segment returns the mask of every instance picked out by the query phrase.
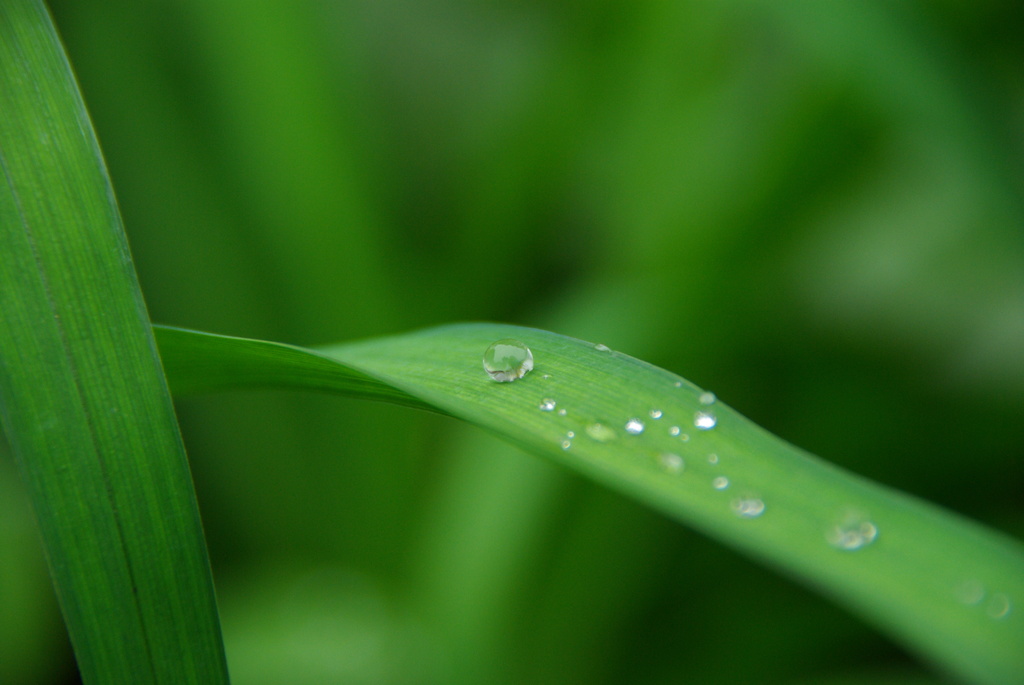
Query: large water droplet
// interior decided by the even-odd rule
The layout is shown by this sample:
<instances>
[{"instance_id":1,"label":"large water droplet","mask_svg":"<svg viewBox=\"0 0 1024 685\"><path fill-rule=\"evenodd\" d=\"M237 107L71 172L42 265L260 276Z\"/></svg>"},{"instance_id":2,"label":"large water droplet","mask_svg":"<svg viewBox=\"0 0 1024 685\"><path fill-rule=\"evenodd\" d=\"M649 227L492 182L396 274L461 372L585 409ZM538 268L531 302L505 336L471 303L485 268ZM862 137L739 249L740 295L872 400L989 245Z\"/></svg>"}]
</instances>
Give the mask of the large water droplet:
<instances>
[{"instance_id":1,"label":"large water droplet","mask_svg":"<svg viewBox=\"0 0 1024 685\"><path fill-rule=\"evenodd\" d=\"M521 378L533 369L533 355L529 348L522 342L512 339L504 339L493 343L485 350L483 357L483 367L493 380L500 382L510 382Z\"/></svg>"},{"instance_id":2,"label":"large water droplet","mask_svg":"<svg viewBox=\"0 0 1024 685\"><path fill-rule=\"evenodd\" d=\"M626 423L625 428L626 432L632 435L637 435L642 433L645 427L643 422L640 419L632 418Z\"/></svg>"},{"instance_id":3,"label":"large water droplet","mask_svg":"<svg viewBox=\"0 0 1024 685\"><path fill-rule=\"evenodd\" d=\"M835 548L847 551L854 551L870 545L878 537L878 530L875 524L866 517L855 512L845 514L841 520L826 532L826 540Z\"/></svg>"},{"instance_id":4,"label":"large water droplet","mask_svg":"<svg viewBox=\"0 0 1024 685\"><path fill-rule=\"evenodd\" d=\"M659 455L658 460L663 469L667 472L672 473L680 473L684 468L684 460L680 455L673 453L663 453Z\"/></svg>"},{"instance_id":5,"label":"large water droplet","mask_svg":"<svg viewBox=\"0 0 1024 685\"><path fill-rule=\"evenodd\" d=\"M542 400L539 406L540 411L550 412L554 410L556 406L556 401L550 398L546 398Z\"/></svg>"},{"instance_id":6,"label":"large water droplet","mask_svg":"<svg viewBox=\"0 0 1024 685\"><path fill-rule=\"evenodd\" d=\"M663 412L658 409L652 409L649 411L649 415L651 418L656 420L659 419L663 416Z\"/></svg>"},{"instance_id":7,"label":"large water droplet","mask_svg":"<svg viewBox=\"0 0 1024 685\"><path fill-rule=\"evenodd\" d=\"M615 431L610 427L601 423L595 422L586 426L585 431L589 437L598 442L605 443L613 440L617 437Z\"/></svg>"},{"instance_id":8,"label":"large water droplet","mask_svg":"<svg viewBox=\"0 0 1024 685\"><path fill-rule=\"evenodd\" d=\"M716 395L712 392L704 392L699 396L699 400L700 404L705 405L710 405L715 403L716 399Z\"/></svg>"},{"instance_id":9,"label":"large water droplet","mask_svg":"<svg viewBox=\"0 0 1024 685\"><path fill-rule=\"evenodd\" d=\"M694 426L700 430L709 430L715 427L717 423L717 418L714 413L710 412L700 411L695 414L694 421Z\"/></svg>"},{"instance_id":10,"label":"large water droplet","mask_svg":"<svg viewBox=\"0 0 1024 685\"><path fill-rule=\"evenodd\" d=\"M734 513L743 518L755 518L761 516L765 510L765 504L760 498L740 498L732 500L731 507Z\"/></svg>"},{"instance_id":11,"label":"large water droplet","mask_svg":"<svg viewBox=\"0 0 1024 685\"><path fill-rule=\"evenodd\" d=\"M717 490L723 490L729 487L729 479L723 476L719 476L712 480L712 487Z\"/></svg>"}]
</instances>

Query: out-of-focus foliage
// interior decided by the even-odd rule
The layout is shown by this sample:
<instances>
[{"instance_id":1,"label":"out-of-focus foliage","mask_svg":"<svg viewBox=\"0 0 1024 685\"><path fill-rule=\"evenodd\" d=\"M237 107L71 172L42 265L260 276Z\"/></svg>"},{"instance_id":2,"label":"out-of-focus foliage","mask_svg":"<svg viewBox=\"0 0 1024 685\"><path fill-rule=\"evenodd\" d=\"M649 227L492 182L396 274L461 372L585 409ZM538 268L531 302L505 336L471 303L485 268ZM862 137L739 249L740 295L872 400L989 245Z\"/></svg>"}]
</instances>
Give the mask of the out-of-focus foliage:
<instances>
[{"instance_id":1,"label":"out-of-focus foliage","mask_svg":"<svg viewBox=\"0 0 1024 685\"><path fill-rule=\"evenodd\" d=\"M1024 10L1019 2L415 2L199 1L124 3L51 2L105 151L150 311L158 322L313 345L454 320L503 320L596 340L690 377L780 436L859 473L942 504L1018 536L1024 529L1024 48ZM214 397L178 406L212 553L234 682L615 683L865 680L919 671L900 650L827 602L648 511L440 417L410 410L300 394L264 393ZM0 584L2 626L26 642L0 644L0 679L47 682L55 664L37 655L64 648L49 599L28 611ZM30 523L13 497L3 497L3 578L35 588L42 568L23 532Z\"/></svg>"}]
</instances>

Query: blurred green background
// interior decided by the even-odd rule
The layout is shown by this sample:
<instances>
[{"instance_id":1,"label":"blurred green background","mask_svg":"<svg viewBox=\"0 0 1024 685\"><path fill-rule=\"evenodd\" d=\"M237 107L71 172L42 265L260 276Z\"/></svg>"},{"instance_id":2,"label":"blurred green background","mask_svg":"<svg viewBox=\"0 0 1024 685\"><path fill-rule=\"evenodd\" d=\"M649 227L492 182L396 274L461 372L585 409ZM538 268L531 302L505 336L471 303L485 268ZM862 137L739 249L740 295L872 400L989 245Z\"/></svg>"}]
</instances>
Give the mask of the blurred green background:
<instances>
[{"instance_id":1,"label":"blurred green background","mask_svg":"<svg viewBox=\"0 0 1024 685\"><path fill-rule=\"evenodd\" d=\"M328 343L458 320L492 320L536 326L602 343L681 373L785 439L858 473L943 505L1018 537L1024 536L1024 5L1016 1L943 2L668 2L175 0L140 3L50 2L103 146L150 311L156 322L303 344ZM787 683L932 682L936 679L875 630L808 590L624 499L453 421L406 409L311 394L264 392L189 399L178 404L212 557L232 675L235 683ZM0 472L0 683L73 683L76 676L27 505L6 452Z\"/></svg>"}]
</instances>

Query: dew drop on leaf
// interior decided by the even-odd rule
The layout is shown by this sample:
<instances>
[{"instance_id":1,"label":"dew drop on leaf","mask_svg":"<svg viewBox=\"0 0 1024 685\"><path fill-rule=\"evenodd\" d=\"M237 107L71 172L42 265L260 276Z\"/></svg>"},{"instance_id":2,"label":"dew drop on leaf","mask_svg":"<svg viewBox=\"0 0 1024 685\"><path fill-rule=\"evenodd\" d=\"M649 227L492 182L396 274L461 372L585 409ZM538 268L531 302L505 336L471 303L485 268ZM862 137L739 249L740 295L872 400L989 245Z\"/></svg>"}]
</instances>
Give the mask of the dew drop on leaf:
<instances>
[{"instance_id":1,"label":"dew drop on leaf","mask_svg":"<svg viewBox=\"0 0 1024 685\"><path fill-rule=\"evenodd\" d=\"M957 588L956 594L961 603L968 605L977 605L985 598L986 594L984 586L980 581L972 579L964 582Z\"/></svg>"},{"instance_id":2,"label":"dew drop on leaf","mask_svg":"<svg viewBox=\"0 0 1024 685\"><path fill-rule=\"evenodd\" d=\"M1009 597L1001 593L994 593L986 607L986 613L990 618L997 619L1005 618L1010 613L1011 605Z\"/></svg>"},{"instance_id":3,"label":"dew drop on leaf","mask_svg":"<svg viewBox=\"0 0 1024 685\"><path fill-rule=\"evenodd\" d=\"M638 435L642 433L645 427L643 422L639 419L635 418L631 418L625 425L625 431L632 435Z\"/></svg>"},{"instance_id":4,"label":"dew drop on leaf","mask_svg":"<svg viewBox=\"0 0 1024 685\"><path fill-rule=\"evenodd\" d=\"M592 439L598 442L605 443L615 439L616 435L615 431L607 425L596 422L588 425L585 430L587 435Z\"/></svg>"},{"instance_id":5,"label":"dew drop on leaf","mask_svg":"<svg viewBox=\"0 0 1024 685\"><path fill-rule=\"evenodd\" d=\"M534 365L532 352L524 343L513 339L505 339L492 343L485 351L483 357L483 368L495 382L510 382L521 378L531 371Z\"/></svg>"},{"instance_id":6,"label":"dew drop on leaf","mask_svg":"<svg viewBox=\"0 0 1024 685\"><path fill-rule=\"evenodd\" d=\"M546 398L539 404L539 408L541 411L550 412L554 410L556 406L556 401L550 398Z\"/></svg>"},{"instance_id":7,"label":"dew drop on leaf","mask_svg":"<svg viewBox=\"0 0 1024 685\"><path fill-rule=\"evenodd\" d=\"M762 515L765 510L765 504L760 498L749 497L732 500L731 507L734 513L742 518L756 518Z\"/></svg>"},{"instance_id":8,"label":"dew drop on leaf","mask_svg":"<svg viewBox=\"0 0 1024 685\"><path fill-rule=\"evenodd\" d=\"M684 468L684 460L680 455L673 453L663 453L659 455L658 460L662 468L669 473L680 473Z\"/></svg>"},{"instance_id":9,"label":"dew drop on leaf","mask_svg":"<svg viewBox=\"0 0 1024 685\"><path fill-rule=\"evenodd\" d=\"M864 516L856 512L848 512L826 532L826 538L830 545L838 549L846 551L853 551L861 549L873 543L878 535L878 529L876 525Z\"/></svg>"},{"instance_id":10,"label":"dew drop on leaf","mask_svg":"<svg viewBox=\"0 0 1024 685\"><path fill-rule=\"evenodd\" d=\"M695 427L701 430L709 430L715 427L717 423L717 418L714 413L702 411L695 413L694 422Z\"/></svg>"},{"instance_id":11,"label":"dew drop on leaf","mask_svg":"<svg viewBox=\"0 0 1024 685\"><path fill-rule=\"evenodd\" d=\"M964 581L956 590L956 596L962 604L969 606L983 606L986 615L994 619L1002 619L1009 615L1011 608L1010 597L1003 593L994 593L989 596L983 584L975 579Z\"/></svg>"}]
</instances>

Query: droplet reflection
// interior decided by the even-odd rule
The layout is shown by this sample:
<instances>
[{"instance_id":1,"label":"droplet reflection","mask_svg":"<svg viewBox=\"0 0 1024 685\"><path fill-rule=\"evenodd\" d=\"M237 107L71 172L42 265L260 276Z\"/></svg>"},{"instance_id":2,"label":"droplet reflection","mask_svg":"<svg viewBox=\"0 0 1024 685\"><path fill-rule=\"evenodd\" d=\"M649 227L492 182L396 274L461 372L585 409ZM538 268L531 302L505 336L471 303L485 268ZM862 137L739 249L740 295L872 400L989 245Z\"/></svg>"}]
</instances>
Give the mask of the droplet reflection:
<instances>
[{"instance_id":1,"label":"droplet reflection","mask_svg":"<svg viewBox=\"0 0 1024 685\"><path fill-rule=\"evenodd\" d=\"M511 382L521 378L533 369L534 363L532 352L524 343L513 339L504 339L492 343L485 351L483 355L483 367L490 377L497 382Z\"/></svg>"}]
</instances>

